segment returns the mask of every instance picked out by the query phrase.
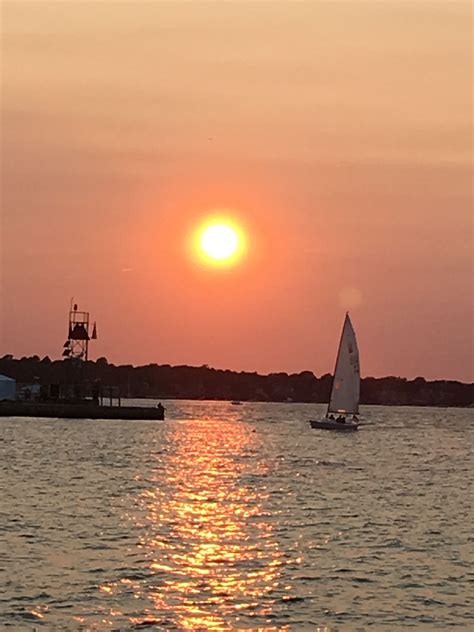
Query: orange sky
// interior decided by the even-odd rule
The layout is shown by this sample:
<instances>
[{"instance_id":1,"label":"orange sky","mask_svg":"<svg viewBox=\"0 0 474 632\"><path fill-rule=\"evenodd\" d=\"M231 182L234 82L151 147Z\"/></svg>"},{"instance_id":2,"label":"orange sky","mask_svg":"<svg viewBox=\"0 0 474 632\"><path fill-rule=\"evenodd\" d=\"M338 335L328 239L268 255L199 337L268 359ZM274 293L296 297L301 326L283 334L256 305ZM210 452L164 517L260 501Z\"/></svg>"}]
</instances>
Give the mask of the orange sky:
<instances>
[{"instance_id":1,"label":"orange sky","mask_svg":"<svg viewBox=\"0 0 474 632\"><path fill-rule=\"evenodd\" d=\"M2 273L0 354L61 356L71 295L98 320L99 339L92 348L92 357L104 355L114 363L206 364L239 370L332 372L344 311L349 306L359 339L363 374L472 380L472 112L471 9L470 2L317 2L117 2L31 1L2 1ZM223 270L199 267L187 254L188 236L213 209L231 208L248 233L248 255L241 265Z\"/></svg>"}]
</instances>

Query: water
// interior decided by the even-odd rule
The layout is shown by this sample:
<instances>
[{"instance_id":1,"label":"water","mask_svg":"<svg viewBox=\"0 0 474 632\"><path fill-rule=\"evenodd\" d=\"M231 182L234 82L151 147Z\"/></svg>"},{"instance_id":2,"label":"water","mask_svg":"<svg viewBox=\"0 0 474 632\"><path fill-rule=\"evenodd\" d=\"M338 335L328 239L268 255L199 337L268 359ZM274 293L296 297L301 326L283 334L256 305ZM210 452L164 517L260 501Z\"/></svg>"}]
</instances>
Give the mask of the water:
<instances>
[{"instance_id":1,"label":"water","mask_svg":"<svg viewBox=\"0 0 474 632\"><path fill-rule=\"evenodd\" d=\"M167 403L169 422L143 422L0 419L0 462L2 487L0 565L4 570L0 600L1 629L26 630L286 630L353 631L474 629L472 595L472 529L470 456L473 434L469 410L366 407L363 412L367 425L357 433L341 434L310 429L306 421L323 410L322 406L289 404L242 404L184 401Z\"/></svg>"}]
</instances>

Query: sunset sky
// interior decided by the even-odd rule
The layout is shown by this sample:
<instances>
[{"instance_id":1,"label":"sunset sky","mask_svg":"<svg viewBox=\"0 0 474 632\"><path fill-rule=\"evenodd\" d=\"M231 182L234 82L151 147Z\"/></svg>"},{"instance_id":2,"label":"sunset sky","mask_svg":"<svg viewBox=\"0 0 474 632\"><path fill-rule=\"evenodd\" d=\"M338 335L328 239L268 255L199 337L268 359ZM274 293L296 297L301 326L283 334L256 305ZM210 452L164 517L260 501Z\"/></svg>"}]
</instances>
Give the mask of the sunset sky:
<instances>
[{"instance_id":1,"label":"sunset sky","mask_svg":"<svg viewBox=\"0 0 474 632\"><path fill-rule=\"evenodd\" d=\"M1 329L0 354L60 356L67 331L67 314L71 297L97 321L99 338L91 347L91 357L105 356L113 363L192 364L263 372L312 370L318 375L332 371L345 309L349 309L359 340L362 374L473 380L472 193L472 3L444 1L218 1L2 1L2 176ZM211 266L196 255L193 236L210 216L230 218L246 237L245 251L233 266Z\"/></svg>"}]
</instances>

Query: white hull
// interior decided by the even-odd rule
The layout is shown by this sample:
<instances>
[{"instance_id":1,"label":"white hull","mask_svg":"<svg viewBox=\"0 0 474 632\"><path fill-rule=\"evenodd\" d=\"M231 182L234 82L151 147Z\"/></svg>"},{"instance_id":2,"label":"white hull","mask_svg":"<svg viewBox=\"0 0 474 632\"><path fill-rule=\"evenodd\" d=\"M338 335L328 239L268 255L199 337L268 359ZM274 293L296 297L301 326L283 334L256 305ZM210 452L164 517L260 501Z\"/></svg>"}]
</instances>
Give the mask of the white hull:
<instances>
[{"instance_id":1,"label":"white hull","mask_svg":"<svg viewBox=\"0 0 474 632\"><path fill-rule=\"evenodd\" d=\"M340 432L349 432L358 430L358 424L350 421L346 421L345 423L336 421L325 418L321 420L311 420L310 424L312 428L319 429L332 430Z\"/></svg>"}]
</instances>

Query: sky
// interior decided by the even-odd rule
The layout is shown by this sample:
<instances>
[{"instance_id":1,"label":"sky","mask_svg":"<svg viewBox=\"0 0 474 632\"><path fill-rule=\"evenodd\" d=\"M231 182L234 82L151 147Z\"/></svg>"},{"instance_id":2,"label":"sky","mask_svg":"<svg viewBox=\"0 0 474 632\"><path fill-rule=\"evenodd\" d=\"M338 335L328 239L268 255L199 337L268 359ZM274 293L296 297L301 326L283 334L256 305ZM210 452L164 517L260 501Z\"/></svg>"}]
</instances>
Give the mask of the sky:
<instances>
[{"instance_id":1,"label":"sky","mask_svg":"<svg viewBox=\"0 0 474 632\"><path fill-rule=\"evenodd\" d=\"M362 375L473 381L472 48L472 6L470 2L400 1L139 1L2 1L1 6L1 313L0 354L61 356L71 297L97 321L98 340L91 344L91 358L104 356L116 364L185 364L263 372L332 372L345 310L349 310L358 337ZM190 252L190 235L216 212L230 217L246 234L246 254L236 265L220 268L200 264Z\"/></svg>"}]
</instances>

